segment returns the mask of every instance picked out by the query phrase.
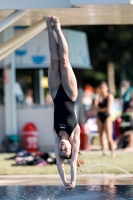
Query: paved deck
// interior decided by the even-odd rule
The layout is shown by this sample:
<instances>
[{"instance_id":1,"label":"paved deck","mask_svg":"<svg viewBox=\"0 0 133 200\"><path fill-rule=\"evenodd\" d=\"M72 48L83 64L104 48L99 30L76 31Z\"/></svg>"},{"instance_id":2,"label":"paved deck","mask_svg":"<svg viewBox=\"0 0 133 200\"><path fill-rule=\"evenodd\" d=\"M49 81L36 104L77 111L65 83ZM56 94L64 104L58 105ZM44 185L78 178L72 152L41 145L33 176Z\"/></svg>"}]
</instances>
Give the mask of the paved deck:
<instances>
[{"instance_id":1,"label":"paved deck","mask_svg":"<svg viewBox=\"0 0 133 200\"><path fill-rule=\"evenodd\" d=\"M2 175L4 176L0 176L0 186L5 186L26 185L60 185L61 183L61 181L59 175ZM107 174L93 174L89 175L85 174L80 174L82 175L77 175L77 185L116 185L133 185L133 178L127 175L123 175Z\"/></svg>"}]
</instances>

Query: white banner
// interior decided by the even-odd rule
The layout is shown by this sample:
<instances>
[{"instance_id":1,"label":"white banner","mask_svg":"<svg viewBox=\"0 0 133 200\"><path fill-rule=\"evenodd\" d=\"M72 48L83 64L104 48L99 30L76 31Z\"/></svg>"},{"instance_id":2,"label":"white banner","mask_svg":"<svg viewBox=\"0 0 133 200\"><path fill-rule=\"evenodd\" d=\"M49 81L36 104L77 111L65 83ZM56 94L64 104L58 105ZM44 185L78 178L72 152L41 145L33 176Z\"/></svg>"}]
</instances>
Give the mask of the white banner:
<instances>
[{"instance_id":1,"label":"white banner","mask_svg":"<svg viewBox=\"0 0 133 200\"><path fill-rule=\"evenodd\" d=\"M40 32L37 36L36 36L23 45L15 51L16 63L16 68L48 68L50 64L50 58L48 42L48 37L47 30ZM66 29L64 29L63 32L68 43L69 49L69 57L72 67L77 68L91 68L89 52L88 47L88 45L86 33L83 32ZM16 28L15 30L15 34L24 29L21 28Z\"/></svg>"}]
</instances>

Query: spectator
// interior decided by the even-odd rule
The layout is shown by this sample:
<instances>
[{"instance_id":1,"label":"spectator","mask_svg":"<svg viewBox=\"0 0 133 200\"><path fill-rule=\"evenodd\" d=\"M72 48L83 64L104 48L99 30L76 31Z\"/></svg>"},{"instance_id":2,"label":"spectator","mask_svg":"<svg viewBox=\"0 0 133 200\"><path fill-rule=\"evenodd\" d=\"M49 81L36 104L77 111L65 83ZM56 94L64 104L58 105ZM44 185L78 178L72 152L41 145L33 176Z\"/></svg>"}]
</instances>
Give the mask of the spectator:
<instances>
[{"instance_id":1,"label":"spectator","mask_svg":"<svg viewBox=\"0 0 133 200\"><path fill-rule=\"evenodd\" d=\"M105 140L105 134L106 132L107 136L109 147L111 151L112 157L116 156L115 155L114 150L113 131L112 123L111 119L110 114L111 107L113 103L114 98L112 94L109 93L107 83L104 81L102 81L99 86L100 90L101 97L100 95L96 95L94 102L94 110L98 112L97 117L98 128L100 136L101 143L102 147L103 155L106 155Z\"/></svg>"},{"instance_id":2,"label":"spectator","mask_svg":"<svg viewBox=\"0 0 133 200\"><path fill-rule=\"evenodd\" d=\"M32 106L33 104L33 90L29 89L26 94L25 97L25 104L29 106Z\"/></svg>"},{"instance_id":3,"label":"spectator","mask_svg":"<svg viewBox=\"0 0 133 200\"><path fill-rule=\"evenodd\" d=\"M130 100L131 92L133 91L133 87L131 87L131 84L129 80L127 79L123 79L121 82L121 94L123 101L123 112L125 112L128 106Z\"/></svg>"},{"instance_id":4,"label":"spectator","mask_svg":"<svg viewBox=\"0 0 133 200\"><path fill-rule=\"evenodd\" d=\"M85 87L82 100L83 105L86 119L87 119L91 116L89 116L91 111L92 104L92 100L94 95L94 90L92 86L88 84L85 86Z\"/></svg>"},{"instance_id":5,"label":"spectator","mask_svg":"<svg viewBox=\"0 0 133 200\"><path fill-rule=\"evenodd\" d=\"M125 112L130 113L133 119L133 92L131 92L130 99L126 104L126 108ZM131 127L131 131L129 132L128 139L128 146L124 149L127 151L132 151L133 149L133 127ZM131 124L133 124L132 122Z\"/></svg>"},{"instance_id":6,"label":"spectator","mask_svg":"<svg viewBox=\"0 0 133 200\"><path fill-rule=\"evenodd\" d=\"M129 113L133 112L132 104L133 102L133 98L132 100L133 94L133 87L131 87L131 83L130 80L126 79L123 79L121 82L121 96L123 101L123 105L122 108L123 112L131 112ZM133 135L131 134L127 136L126 136L124 140L125 142L127 137L128 139L128 145L125 149L125 150L129 150L129 151L133 149ZM133 113L132 116L133 118Z\"/></svg>"},{"instance_id":7,"label":"spectator","mask_svg":"<svg viewBox=\"0 0 133 200\"><path fill-rule=\"evenodd\" d=\"M50 106L53 105L53 102L50 92L47 92L45 97L45 101L46 105Z\"/></svg>"}]
</instances>

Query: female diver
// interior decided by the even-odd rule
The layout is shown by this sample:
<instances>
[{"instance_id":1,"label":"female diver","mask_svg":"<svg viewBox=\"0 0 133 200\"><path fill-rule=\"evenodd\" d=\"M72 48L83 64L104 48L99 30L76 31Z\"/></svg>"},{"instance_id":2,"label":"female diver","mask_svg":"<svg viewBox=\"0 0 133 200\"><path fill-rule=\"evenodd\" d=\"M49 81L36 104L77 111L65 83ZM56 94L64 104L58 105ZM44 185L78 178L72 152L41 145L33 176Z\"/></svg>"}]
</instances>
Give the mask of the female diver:
<instances>
[{"instance_id":1,"label":"female diver","mask_svg":"<svg viewBox=\"0 0 133 200\"><path fill-rule=\"evenodd\" d=\"M74 107L75 101L77 97L77 82L68 58L68 46L63 34L61 30L60 23L58 18L54 16L47 16L46 20L48 32L49 43L49 47L51 58L51 62L48 73L48 80L49 88L52 98L54 102L54 126L55 148L55 152L58 170L63 183L66 188L70 189L75 187L77 168L77 162L79 150L80 142L80 130L75 113ZM71 179L69 183L66 179L63 159L70 159L71 171ZM54 33L56 33L57 41L56 40Z\"/></svg>"},{"instance_id":2,"label":"female diver","mask_svg":"<svg viewBox=\"0 0 133 200\"><path fill-rule=\"evenodd\" d=\"M110 114L111 107L113 103L114 99L113 95L108 92L108 87L106 82L104 81L102 81L99 86L101 96L97 95L96 96L94 103L94 110L98 112L97 116L97 120L100 137L102 147L103 155L106 155L105 142L105 133L106 131L109 147L111 151L112 157L115 157L114 149L113 132L113 128L111 119Z\"/></svg>"}]
</instances>

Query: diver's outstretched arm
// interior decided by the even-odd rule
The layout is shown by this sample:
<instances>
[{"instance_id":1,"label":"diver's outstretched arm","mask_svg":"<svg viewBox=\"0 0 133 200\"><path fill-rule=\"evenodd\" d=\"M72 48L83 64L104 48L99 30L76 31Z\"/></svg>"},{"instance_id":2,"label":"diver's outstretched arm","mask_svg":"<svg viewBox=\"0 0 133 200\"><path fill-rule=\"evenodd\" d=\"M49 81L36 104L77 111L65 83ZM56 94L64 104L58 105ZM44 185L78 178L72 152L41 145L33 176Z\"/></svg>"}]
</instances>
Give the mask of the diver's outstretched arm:
<instances>
[{"instance_id":1,"label":"diver's outstretched arm","mask_svg":"<svg viewBox=\"0 0 133 200\"><path fill-rule=\"evenodd\" d=\"M73 144L72 150L71 165L71 187L74 188L75 186L76 180L77 168L77 164L78 156L80 145L80 138L79 140L80 136L80 129L79 124L75 129L75 133L74 133L75 135L73 141L74 139Z\"/></svg>"},{"instance_id":2,"label":"diver's outstretched arm","mask_svg":"<svg viewBox=\"0 0 133 200\"><path fill-rule=\"evenodd\" d=\"M63 159L59 156L59 139L56 133L54 131L55 141L55 148L56 162L58 170L59 173L63 183L65 186L69 186L71 184L67 182L65 174L64 165Z\"/></svg>"}]
</instances>

